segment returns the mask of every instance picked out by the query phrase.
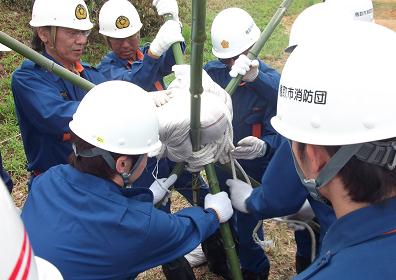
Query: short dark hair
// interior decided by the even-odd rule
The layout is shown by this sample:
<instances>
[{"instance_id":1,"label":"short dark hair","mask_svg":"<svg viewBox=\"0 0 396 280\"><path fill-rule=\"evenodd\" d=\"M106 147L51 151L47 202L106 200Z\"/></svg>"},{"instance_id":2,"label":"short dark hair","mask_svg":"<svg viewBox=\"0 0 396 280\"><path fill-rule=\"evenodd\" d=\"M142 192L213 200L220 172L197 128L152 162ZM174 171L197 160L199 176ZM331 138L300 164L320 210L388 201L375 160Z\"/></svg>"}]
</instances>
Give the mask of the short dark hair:
<instances>
[{"instance_id":1,"label":"short dark hair","mask_svg":"<svg viewBox=\"0 0 396 280\"><path fill-rule=\"evenodd\" d=\"M73 167L82 172L91 174L101 178L110 179L118 173L111 168L101 156L89 157L76 156L74 152L72 152L69 157L69 162ZM71 142L74 143L77 153L83 151L90 149L95 147L82 139L73 133L71 131ZM115 161L116 161L120 154L111 153Z\"/></svg>"},{"instance_id":2,"label":"short dark hair","mask_svg":"<svg viewBox=\"0 0 396 280\"><path fill-rule=\"evenodd\" d=\"M344 185L351 199L356 202L369 203L377 203L387 199L390 195L396 191L396 169L392 170L376 165L367 163L360 160L357 157L353 156L346 165L342 168L338 174ZM332 156L339 150L341 146L323 146L329 154ZM301 153L305 148L306 144L298 143L298 148ZM391 139L383 140L385 142L395 141L396 137Z\"/></svg>"}]
</instances>

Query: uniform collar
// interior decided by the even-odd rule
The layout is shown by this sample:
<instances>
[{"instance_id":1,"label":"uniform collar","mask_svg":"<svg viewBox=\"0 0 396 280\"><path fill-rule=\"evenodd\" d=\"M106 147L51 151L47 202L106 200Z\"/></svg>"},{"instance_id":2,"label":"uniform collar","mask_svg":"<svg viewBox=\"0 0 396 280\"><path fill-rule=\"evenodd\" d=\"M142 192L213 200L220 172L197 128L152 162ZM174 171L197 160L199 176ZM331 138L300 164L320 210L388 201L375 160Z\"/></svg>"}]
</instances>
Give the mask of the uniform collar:
<instances>
[{"instance_id":1,"label":"uniform collar","mask_svg":"<svg viewBox=\"0 0 396 280\"><path fill-rule=\"evenodd\" d=\"M322 252L330 251L334 254L343 249L366 241L388 233L394 231L396 228L396 197L385 200L380 203L371 205L367 207L356 210L340 218L330 227L323 240Z\"/></svg>"},{"instance_id":2,"label":"uniform collar","mask_svg":"<svg viewBox=\"0 0 396 280\"><path fill-rule=\"evenodd\" d=\"M136 55L137 59L138 60L128 59L123 59L119 58L112 50L108 55L108 56L111 60L121 62L123 66L124 65L127 66L134 62L135 61L139 61L143 60L144 56L144 54L139 48Z\"/></svg>"},{"instance_id":3,"label":"uniform collar","mask_svg":"<svg viewBox=\"0 0 396 280\"><path fill-rule=\"evenodd\" d=\"M134 63L132 62L139 61L143 60L144 56L144 55L140 49L139 48L136 52L136 56L137 57L128 59L128 64L130 64L130 65Z\"/></svg>"},{"instance_id":4,"label":"uniform collar","mask_svg":"<svg viewBox=\"0 0 396 280\"><path fill-rule=\"evenodd\" d=\"M75 63L75 68L76 72L72 71L73 72L79 75L83 72L84 68L84 67L80 61ZM64 66L51 56L48 53L44 51L42 54L47 58L59 65L63 67L65 67ZM58 78L56 79L61 79L58 75L54 75ZM36 64L38 65L37 62ZM68 70L70 70L69 68Z\"/></svg>"}]
</instances>

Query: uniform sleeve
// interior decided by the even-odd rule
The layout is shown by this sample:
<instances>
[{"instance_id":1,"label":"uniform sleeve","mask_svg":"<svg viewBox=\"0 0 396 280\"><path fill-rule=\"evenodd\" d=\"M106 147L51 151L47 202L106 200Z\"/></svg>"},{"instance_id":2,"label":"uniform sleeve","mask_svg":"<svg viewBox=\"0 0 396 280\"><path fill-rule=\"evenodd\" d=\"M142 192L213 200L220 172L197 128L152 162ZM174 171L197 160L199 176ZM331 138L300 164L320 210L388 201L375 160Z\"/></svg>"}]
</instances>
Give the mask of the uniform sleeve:
<instances>
[{"instance_id":1,"label":"uniform sleeve","mask_svg":"<svg viewBox=\"0 0 396 280\"><path fill-rule=\"evenodd\" d=\"M159 72L162 78L172 73L172 66L176 64L174 56L172 47L170 47L160 59L161 60ZM181 41L180 45L182 50L183 55L185 53L186 47L185 43Z\"/></svg>"},{"instance_id":2,"label":"uniform sleeve","mask_svg":"<svg viewBox=\"0 0 396 280\"><path fill-rule=\"evenodd\" d=\"M219 226L216 214L212 209L204 210L198 207L190 207L182 210L174 214L168 214L160 210L154 209L151 216L150 227L144 244L147 244L144 256L145 260L141 260L141 264L146 263L146 267L141 267L142 270L162 264L166 263L184 255L197 247L199 243L203 241L217 230Z\"/></svg>"},{"instance_id":3,"label":"uniform sleeve","mask_svg":"<svg viewBox=\"0 0 396 280\"><path fill-rule=\"evenodd\" d=\"M19 114L24 114L29 120L34 127L43 133L62 136L64 133L69 131L69 123L80 102L78 101L65 100L60 89L57 88L54 82L51 82L34 73L34 69L31 71L27 71L23 69L19 69L13 74L12 81L12 90L16 106Z\"/></svg>"},{"instance_id":4,"label":"uniform sleeve","mask_svg":"<svg viewBox=\"0 0 396 280\"><path fill-rule=\"evenodd\" d=\"M308 193L302 185L295 169L288 141L284 141L274 155L267 168L267 169L262 178L262 184L258 187L254 189L251 195L246 202L249 212L254 215L259 219L266 219L288 215L295 213L300 209L308 195Z\"/></svg>"}]
</instances>

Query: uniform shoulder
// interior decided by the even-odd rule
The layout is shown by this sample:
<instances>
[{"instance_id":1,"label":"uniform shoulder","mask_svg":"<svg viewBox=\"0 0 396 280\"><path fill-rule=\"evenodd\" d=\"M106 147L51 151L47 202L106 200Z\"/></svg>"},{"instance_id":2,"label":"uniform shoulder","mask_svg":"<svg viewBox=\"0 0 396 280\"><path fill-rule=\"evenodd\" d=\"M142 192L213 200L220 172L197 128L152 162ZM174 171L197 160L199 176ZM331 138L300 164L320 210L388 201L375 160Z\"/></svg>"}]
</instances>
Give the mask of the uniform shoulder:
<instances>
[{"instance_id":1,"label":"uniform shoulder","mask_svg":"<svg viewBox=\"0 0 396 280\"><path fill-rule=\"evenodd\" d=\"M225 69L226 67L227 66L218 60L211 60L213 61L209 61L204 67L204 68L207 72L212 70L215 69Z\"/></svg>"},{"instance_id":2,"label":"uniform shoulder","mask_svg":"<svg viewBox=\"0 0 396 280\"><path fill-rule=\"evenodd\" d=\"M89 63L85 62L81 62L82 67L83 65L84 70L89 71L94 71L98 72L99 71L96 66L92 65Z\"/></svg>"},{"instance_id":3,"label":"uniform shoulder","mask_svg":"<svg viewBox=\"0 0 396 280\"><path fill-rule=\"evenodd\" d=\"M264 61L260 60L259 59L260 70L265 72L269 71L278 73L279 75L279 72L274 68L265 63Z\"/></svg>"}]
</instances>

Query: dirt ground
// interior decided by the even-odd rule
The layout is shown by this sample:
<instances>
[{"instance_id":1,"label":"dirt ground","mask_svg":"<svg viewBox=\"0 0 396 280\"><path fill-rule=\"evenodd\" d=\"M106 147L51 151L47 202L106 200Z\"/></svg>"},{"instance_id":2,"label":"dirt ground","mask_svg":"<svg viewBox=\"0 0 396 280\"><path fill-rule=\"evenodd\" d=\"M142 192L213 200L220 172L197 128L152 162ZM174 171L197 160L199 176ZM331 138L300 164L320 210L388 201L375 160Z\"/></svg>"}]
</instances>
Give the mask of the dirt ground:
<instances>
[{"instance_id":1,"label":"dirt ground","mask_svg":"<svg viewBox=\"0 0 396 280\"><path fill-rule=\"evenodd\" d=\"M374 1L374 12L375 22L379 24L383 25L395 31L396 31L396 0L381 0L379 1Z\"/></svg>"}]
</instances>

